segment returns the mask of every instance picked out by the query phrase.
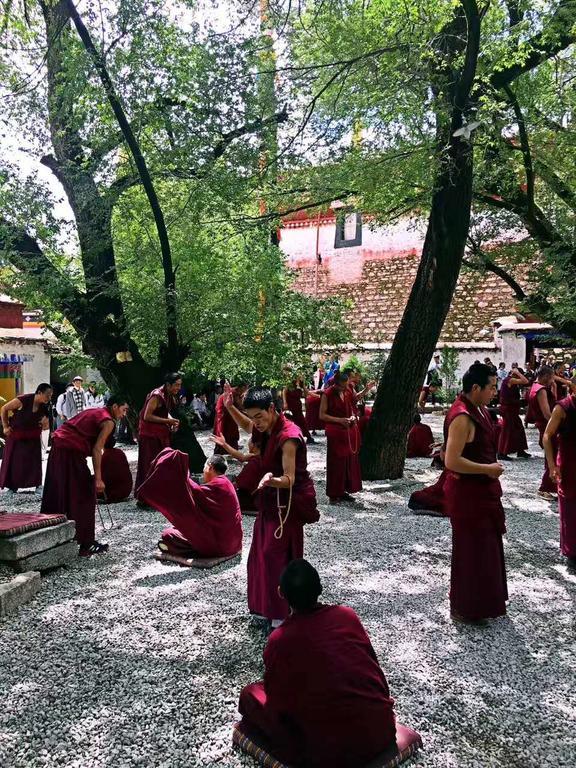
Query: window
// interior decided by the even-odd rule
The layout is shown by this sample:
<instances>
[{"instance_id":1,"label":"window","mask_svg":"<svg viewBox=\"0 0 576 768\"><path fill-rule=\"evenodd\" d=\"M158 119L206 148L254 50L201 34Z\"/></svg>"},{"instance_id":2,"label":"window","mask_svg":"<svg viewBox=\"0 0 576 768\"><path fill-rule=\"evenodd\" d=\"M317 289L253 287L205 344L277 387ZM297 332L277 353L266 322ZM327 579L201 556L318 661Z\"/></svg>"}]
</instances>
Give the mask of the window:
<instances>
[{"instance_id":1,"label":"window","mask_svg":"<svg viewBox=\"0 0 576 768\"><path fill-rule=\"evenodd\" d=\"M362 220L361 213L343 209L345 210L338 211L336 218L336 227L334 249L357 246L362 244Z\"/></svg>"}]
</instances>

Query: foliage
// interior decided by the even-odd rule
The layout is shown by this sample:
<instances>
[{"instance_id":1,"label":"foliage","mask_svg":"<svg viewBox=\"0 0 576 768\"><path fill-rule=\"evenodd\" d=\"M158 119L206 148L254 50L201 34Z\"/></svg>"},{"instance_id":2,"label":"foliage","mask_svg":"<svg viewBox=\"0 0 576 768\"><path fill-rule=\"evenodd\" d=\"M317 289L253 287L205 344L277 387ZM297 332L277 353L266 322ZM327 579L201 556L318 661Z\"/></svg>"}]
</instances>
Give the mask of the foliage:
<instances>
[{"instance_id":1,"label":"foliage","mask_svg":"<svg viewBox=\"0 0 576 768\"><path fill-rule=\"evenodd\" d=\"M443 387L450 392L454 390L457 383L457 377L456 375L459 363L459 353L457 349L450 347L443 347L441 354L441 361L440 370L443 380Z\"/></svg>"}]
</instances>

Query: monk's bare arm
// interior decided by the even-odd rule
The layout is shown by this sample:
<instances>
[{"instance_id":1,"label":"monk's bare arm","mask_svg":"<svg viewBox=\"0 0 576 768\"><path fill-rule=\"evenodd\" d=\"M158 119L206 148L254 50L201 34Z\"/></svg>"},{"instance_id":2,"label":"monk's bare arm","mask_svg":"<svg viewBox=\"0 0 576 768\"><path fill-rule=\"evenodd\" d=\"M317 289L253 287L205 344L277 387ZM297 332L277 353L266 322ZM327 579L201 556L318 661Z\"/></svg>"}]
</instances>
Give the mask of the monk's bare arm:
<instances>
[{"instance_id":1,"label":"monk's bare arm","mask_svg":"<svg viewBox=\"0 0 576 768\"><path fill-rule=\"evenodd\" d=\"M547 393L546 389L540 389L537 394L537 401L540 407L542 413L545 419L549 420L551 416L551 412L548 400Z\"/></svg>"},{"instance_id":2,"label":"monk's bare arm","mask_svg":"<svg viewBox=\"0 0 576 768\"><path fill-rule=\"evenodd\" d=\"M282 446L282 464L284 474L280 477L274 477L271 473L267 473L260 482L259 487L288 488L294 485L295 479L295 470L297 445L297 441L289 439L284 442Z\"/></svg>"},{"instance_id":3,"label":"monk's bare arm","mask_svg":"<svg viewBox=\"0 0 576 768\"><path fill-rule=\"evenodd\" d=\"M246 454L230 446L221 435L212 435L208 438L216 444L220 446L225 450L227 454L241 462L247 462L255 455L257 455L258 451Z\"/></svg>"},{"instance_id":4,"label":"monk's bare arm","mask_svg":"<svg viewBox=\"0 0 576 768\"><path fill-rule=\"evenodd\" d=\"M511 377L510 382L515 385L523 387L528 386L529 382L527 378L518 371L515 370Z\"/></svg>"},{"instance_id":5,"label":"monk's bare arm","mask_svg":"<svg viewBox=\"0 0 576 768\"><path fill-rule=\"evenodd\" d=\"M321 400L319 416L320 420L330 423L337 424L343 426L349 426L350 422L349 418L340 417L336 417L332 416L327 413L328 405L328 401L325 395L322 395Z\"/></svg>"},{"instance_id":6,"label":"monk's bare arm","mask_svg":"<svg viewBox=\"0 0 576 768\"><path fill-rule=\"evenodd\" d=\"M22 402L18 398L14 398L3 405L0 409L0 416L2 423L3 431L5 436L9 435L11 431L8 420L8 416L10 412L16 412L22 408Z\"/></svg>"},{"instance_id":7,"label":"monk's bare arm","mask_svg":"<svg viewBox=\"0 0 576 768\"><path fill-rule=\"evenodd\" d=\"M498 463L488 464L477 463L463 457L462 454L467 443L473 439L474 433L474 426L472 421L467 415L459 415L450 424L445 455L445 465L448 470L461 474L484 474L497 478L503 470L502 466Z\"/></svg>"},{"instance_id":8,"label":"monk's bare arm","mask_svg":"<svg viewBox=\"0 0 576 768\"><path fill-rule=\"evenodd\" d=\"M171 417L166 418L157 416L154 412L160 404L160 402L158 398L154 396L149 400L143 417L144 421L163 424L171 426L176 426L180 423L178 420Z\"/></svg>"},{"instance_id":9,"label":"monk's bare arm","mask_svg":"<svg viewBox=\"0 0 576 768\"><path fill-rule=\"evenodd\" d=\"M564 409L556 404L553 411L543 436L543 445L547 462L552 480L557 483L560 479L560 470L556 463L556 457L553 444L553 440L566 416Z\"/></svg>"},{"instance_id":10,"label":"monk's bare arm","mask_svg":"<svg viewBox=\"0 0 576 768\"><path fill-rule=\"evenodd\" d=\"M287 388L283 388L282 393L283 410L288 410L287 397Z\"/></svg>"},{"instance_id":11,"label":"monk's bare arm","mask_svg":"<svg viewBox=\"0 0 576 768\"><path fill-rule=\"evenodd\" d=\"M103 491L105 487L102 480L101 469L102 454L106 442L114 430L115 426L115 422L112 420L104 422L93 449L92 456L95 479L96 489L97 493Z\"/></svg>"},{"instance_id":12,"label":"monk's bare arm","mask_svg":"<svg viewBox=\"0 0 576 768\"><path fill-rule=\"evenodd\" d=\"M225 407L236 423L245 433L251 434L253 426L251 419L245 414L240 411L235 405L231 404L230 405L226 404Z\"/></svg>"}]
</instances>

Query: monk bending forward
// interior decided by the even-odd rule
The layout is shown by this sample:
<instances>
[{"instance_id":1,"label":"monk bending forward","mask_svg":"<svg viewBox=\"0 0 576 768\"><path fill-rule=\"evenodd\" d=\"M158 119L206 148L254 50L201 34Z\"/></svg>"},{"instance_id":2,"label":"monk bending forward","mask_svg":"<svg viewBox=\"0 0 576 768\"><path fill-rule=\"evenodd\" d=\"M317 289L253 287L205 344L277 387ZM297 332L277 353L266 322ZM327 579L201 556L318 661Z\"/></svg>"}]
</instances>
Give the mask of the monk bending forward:
<instances>
[{"instance_id":1,"label":"monk bending forward","mask_svg":"<svg viewBox=\"0 0 576 768\"><path fill-rule=\"evenodd\" d=\"M496 462L497 450L497 431L486 407L496 393L496 379L491 367L483 364L473 364L463 377L463 393L456 399L445 420L448 431L445 461L448 472L444 488L446 504L452 527L452 548L450 602L452 616L457 620L472 622L505 615L508 598L502 536L505 531L505 518L501 500L502 490L498 479L503 471L502 465Z\"/></svg>"},{"instance_id":2,"label":"monk bending forward","mask_svg":"<svg viewBox=\"0 0 576 768\"><path fill-rule=\"evenodd\" d=\"M189 477L187 455L182 452L167 448L160 453L153 463L146 479L139 489L139 498L146 504L161 512L174 526L164 530L159 545L161 551L185 558L198 557L225 557L238 553L242 547L242 532L241 513L235 489L225 474L227 469L226 459L217 454L207 458L203 474L204 484L200 485Z\"/></svg>"},{"instance_id":3,"label":"monk bending forward","mask_svg":"<svg viewBox=\"0 0 576 768\"><path fill-rule=\"evenodd\" d=\"M293 560L281 575L279 592L290 605L291 613L282 626L271 634L264 652L264 681L249 685L241 692L239 705L243 729L256 740L265 741L276 759L298 768L357 768L366 764L394 743L396 731L393 704L387 682L365 630L353 610L343 606L321 605L317 601L322 589L318 573L306 560Z\"/></svg>"}]
</instances>

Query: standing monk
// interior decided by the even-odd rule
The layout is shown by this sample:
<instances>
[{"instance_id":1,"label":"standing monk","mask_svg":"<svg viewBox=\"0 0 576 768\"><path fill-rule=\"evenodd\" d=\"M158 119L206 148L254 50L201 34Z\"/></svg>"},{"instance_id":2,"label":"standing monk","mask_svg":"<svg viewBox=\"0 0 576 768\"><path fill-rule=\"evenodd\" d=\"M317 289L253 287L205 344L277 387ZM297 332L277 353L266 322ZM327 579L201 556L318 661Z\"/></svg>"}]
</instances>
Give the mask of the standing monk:
<instances>
[{"instance_id":1,"label":"standing monk","mask_svg":"<svg viewBox=\"0 0 576 768\"><path fill-rule=\"evenodd\" d=\"M41 514L64 514L76 523L76 539L80 546L79 555L85 557L106 552L109 545L95 541L95 522L96 494L106 492L101 469L102 455L104 448L111 445L117 420L125 416L128 409L125 398L111 395L105 408L87 409L66 422L53 434L51 451L49 455L41 508ZM92 457L94 472L93 478L86 462L88 456Z\"/></svg>"},{"instance_id":2,"label":"standing monk","mask_svg":"<svg viewBox=\"0 0 576 768\"><path fill-rule=\"evenodd\" d=\"M135 486L136 496L138 498L138 488L144 482L151 464L161 450L170 446L170 440L171 432L179 427L179 420L171 416L177 405L176 398L182 386L182 373L176 372L165 375L165 384L149 393L139 416L138 453L138 462Z\"/></svg>"},{"instance_id":3,"label":"standing monk","mask_svg":"<svg viewBox=\"0 0 576 768\"><path fill-rule=\"evenodd\" d=\"M259 485L259 514L254 525L252 543L248 560L248 605L250 612L270 620L273 627L279 626L289 613L288 602L278 594L277 588L283 571L290 561L303 556L303 523L318 521L315 489L307 468L307 457L305 441L298 426L276 411L271 390L254 386L247 393L243 404L246 413L262 436L260 448L263 475Z\"/></svg>"},{"instance_id":4,"label":"standing monk","mask_svg":"<svg viewBox=\"0 0 576 768\"><path fill-rule=\"evenodd\" d=\"M226 405L231 393L232 399L232 404L237 411L241 411L243 400L247 387L245 384L238 384L234 387L225 384L225 392L218 398L215 408L215 418L213 432L214 435L222 436L228 445L235 449L238 449L239 439L239 430L235 419ZM213 452L219 454L225 453L221 446L217 444Z\"/></svg>"},{"instance_id":5,"label":"standing monk","mask_svg":"<svg viewBox=\"0 0 576 768\"><path fill-rule=\"evenodd\" d=\"M544 432L543 442L551 479L558 484L558 494L560 525L560 543L561 553L566 556L571 567L576 567L576 385L571 384L572 393L562 400L554 407L551 418ZM556 436L558 436L558 453L556 453Z\"/></svg>"},{"instance_id":6,"label":"standing monk","mask_svg":"<svg viewBox=\"0 0 576 768\"><path fill-rule=\"evenodd\" d=\"M510 453L516 453L518 458L531 458L527 450L528 445L525 430L520 417L520 388L530 385L528 379L513 365L511 371L502 379L499 394L499 411L503 422L499 437L498 458L504 460L511 460Z\"/></svg>"},{"instance_id":7,"label":"standing monk","mask_svg":"<svg viewBox=\"0 0 576 768\"><path fill-rule=\"evenodd\" d=\"M331 503L354 500L351 494L362 490L361 473L359 459L360 441L361 441L357 418L355 414L356 403L354 395L348 385L349 375L339 372L334 375L332 385L325 390L322 396L320 410L320 417L325 424L327 444L326 492Z\"/></svg>"},{"instance_id":8,"label":"standing monk","mask_svg":"<svg viewBox=\"0 0 576 768\"><path fill-rule=\"evenodd\" d=\"M305 385L300 378L295 378L284 388L282 392L284 409L290 411L292 415L292 421L301 429L302 433L306 439L307 444L315 444L307 425L302 409L302 398L308 398L308 391Z\"/></svg>"},{"instance_id":9,"label":"standing monk","mask_svg":"<svg viewBox=\"0 0 576 768\"><path fill-rule=\"evenodd\" d=\"M502 491L499 480L504 468L497 461L497 441L495 425L486 407L497 392L496 376L492 368L482 364L473 364L463 377L463 393L456 399L446 418L448 433L445 461L448 472L444 487L445 497L452 528L452 546L450 604L452 617L458 621L473 622L505 615L508 596L502 536L505 531L505 518L501 500Z\"/></svg>"},{"instance_id":10,"label":"standing monk","mask_svg":"<svg viewBox=\"0 0 576 768\"><path fill-rule=\"evenodd\" d=\"M42 447L41 436L42 430L48 428L49 404L52 394L52 389L49 383L42 383L37 388L35 394L22 395L4 404L0 410L4 435L6 439L0 473L0 487L15 492L20 488L35 488L40 490L42 485Z\"/></svg>"},{"instance_id":11,"label":"standing monk","mask_svg":"<svg viewBox=\"0 0 576 768\"><path fill-rule=\"evenodd\" d=\"M551 411L554 405L551 387L554 380L554 372L550 366L542 365L538 371L537 378L530 388L528 399L527 422L535 424L539 432L539 445L543 448L543 437L546 427L551 416ZM544 463L544 471L539 489L537 492L539 496L548 500L553 500L557 491L557 486L550 477L548 464L545 458ZM554 435L552 439L552 447L557 451L557 439Z\"/></svg>"}]
</instances>

